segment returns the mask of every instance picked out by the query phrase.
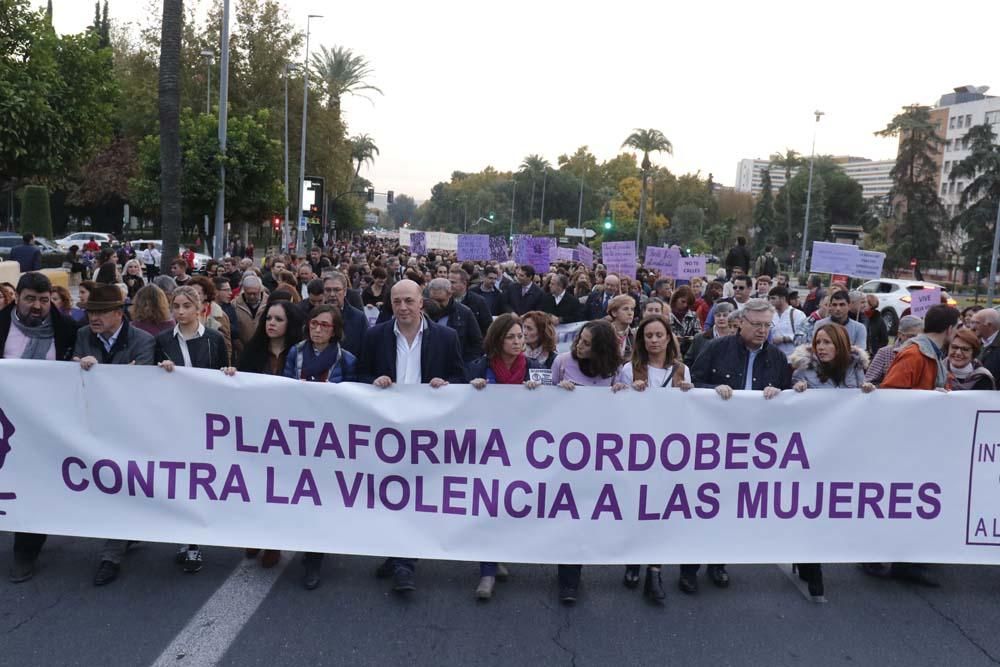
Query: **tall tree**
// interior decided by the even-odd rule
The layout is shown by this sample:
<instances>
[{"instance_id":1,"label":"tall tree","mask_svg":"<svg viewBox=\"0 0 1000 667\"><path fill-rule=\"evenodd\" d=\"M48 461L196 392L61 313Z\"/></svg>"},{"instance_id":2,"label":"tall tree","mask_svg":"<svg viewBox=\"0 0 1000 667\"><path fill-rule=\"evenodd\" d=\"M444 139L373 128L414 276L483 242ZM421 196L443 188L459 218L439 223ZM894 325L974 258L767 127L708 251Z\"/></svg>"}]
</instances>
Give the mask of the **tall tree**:
<instances>
[{"instance_id":1,"label":"tall tree","mask_svg":"<svg viewBox=\"0 0 1000 667\"><path fill-rule=\"evenodd\" d=\"M928 260L937 258L946 216L937 192L936 181L939 168L935 160L942 140L937 125L930 120L930 108L913 104L897 114L885 128L875 134L882 137L899 137L899 146L896 163L891 172L893 183L891 194L894 206L895 218L887 259L895 266L903 265L911 259Z\"/></svg>"},{"instance_id":2,"label":"tall tree","mask_svg":"<svg viewBox=\"0 0 1000 667\"><path fill-rule=\"evenodd\" d=\"M520 166L520 172L526 174L531 178L532 186L528 216L529 221L533 219L533 215L534 211L533 206L537 180L541 178L545 178L545 174L551 166L549 162L537 154L531 154L524 158Z\"/></svg>"},{"instance_id":3,"label":"tall tree","mask_svg":"<svg viewBox=\"0 0 1000 667\"><path fill-rule=\"evenodd\" d=\"M356 164L354 175L355 180L359 175L361 167L365 164L372 164L376 155L379 155L379 148L371 137L366 133L354 136L350 140L351 158Z\"/></svg>"},{"instance_id":4,"label":"tall tree","mask_svg":"<svg viewBox=\"0 0 1000 667\"><path fill-rule=\"evenodd\" d=\"M791 182L793 171L804 165L805 161L796 151L786 148L785 152L772 154L770 158L771 165L780 168L785 172L784 188ZM785 230L780 243L786 250L790 251L794 250L792 241L794 237L794 228L790 198L787 195L784 199L785 203Z\"/></svg>"},{"instance_id":5,"label":"tall tree","mask_svg":"<svg viewBox=\"0 0 1000 667\"><path fill-rule=\"evenodd\" d=\"M342 96L347 94L360 96L370 99L365 93L370 92L383 94L380 88L371 84L369 80L373 73L372 67L365 57L345 47L333 47L331 50L321 45L320 52L312 54L312 68L321 82L321 90L326 99L328 108L340 114Z\"/></svg>"},{"instance_id":6,"label":"tall tree","mask_svg":"<svg viewBox=\"0 0 1000 667\"><path fill-rule=\"evenodd\" d=\"M160 182L160 204L162 240L162 272L167 273L170 262L177 256L181 225L181 208L182 204L180 182L181 170L180 119L180 90L181 42L183 26L183 0L163 0L158 92L159 98L160 158L161 167Z\"/></svg>"},{"instance_id":7,"label":"tall tree","mask_svg":"<svg viewBox=\"0 0 1000 667\"><path fill-rule=\"evenodd\" d=\"M643 158L640 166L642 171L641 188L637 237L637 246L641 244L641 233L645 215L647 199L647 177L651 168L650 153L661 152L672 154L673 147L671 143L662 132L656 129L644 129L636 128L634 132L628 136L622 144L622 148L631 148L643 152Z\"/></svg>"},{"instance_id":8,"label":"tall tree","mask_svg":"<svg viewBox=\"0 0 1000 667\"><path fill-rule=\"evenodd\" d=\"M760 254L765 246L773 243L775 220L774 198L772 191L772 183L769 169L764 169L761 175L761 184L762 190L753 211L754 243L755 254Z\"/></svg>"},{"instance_id":9,"label":"tall tree","mask_svg":"<svg viewBox=\"0 0 1000 667\"><path fill-rule=\"evenodd\" d=\"M990 251L993 244L997 214L997 208L1000 204L1000 147L996 144L997 136L990 125L984 124L971 128L966 135L969 141L970 155L955 165L950 175L950 179L972 179L962 192L960 203L961 212L956 217L956 221L964 231L966 239L963 248L966 267L974 266L974 260Z\"/></svg>"}]
</instances>

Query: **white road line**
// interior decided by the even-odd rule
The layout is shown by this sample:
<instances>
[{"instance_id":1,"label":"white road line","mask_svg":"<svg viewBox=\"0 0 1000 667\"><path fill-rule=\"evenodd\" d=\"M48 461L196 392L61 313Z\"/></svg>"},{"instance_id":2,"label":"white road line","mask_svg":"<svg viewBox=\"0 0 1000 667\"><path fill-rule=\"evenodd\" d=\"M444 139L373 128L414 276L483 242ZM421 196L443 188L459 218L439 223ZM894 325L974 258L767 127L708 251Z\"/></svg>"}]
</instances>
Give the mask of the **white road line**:
<instances>
[{"instance_id":1,"label":"white road line","mask_svg":"<svg viewBox=\"0 0 1000 667\"><path fill-rule=\"evenodd\" d=\"M262 569L256 559L244 559L234 570L226 580L198 611L153 664L153 667L186 667L215 665L220 661L243 627L250 619L296 554L283 554L281 562L272 569Z\"/></svg>"},{"instance_id":2,"label":"white road line","mask_svg":"<svg viewBox=\"0 0 1000 667\"><path fill-rule=\"evenodd\" d=\"M776 567L786 575L786 576L807 601L821 603L827 603L825 596L818 598L814 598L809 593L807 583L801 580L797 573L793 573L791 564L777 564Z\"/></svg>"}]
</instances>

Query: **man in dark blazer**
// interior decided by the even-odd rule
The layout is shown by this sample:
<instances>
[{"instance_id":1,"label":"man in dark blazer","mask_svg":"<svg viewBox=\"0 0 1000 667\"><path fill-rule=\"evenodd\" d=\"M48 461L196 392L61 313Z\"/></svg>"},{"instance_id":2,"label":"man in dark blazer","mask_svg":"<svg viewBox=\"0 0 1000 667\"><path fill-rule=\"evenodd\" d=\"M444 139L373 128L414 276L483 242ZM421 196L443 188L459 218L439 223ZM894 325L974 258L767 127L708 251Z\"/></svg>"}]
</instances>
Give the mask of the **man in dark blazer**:
<instances>
[{"instance_id":1,"label":"man in dark blazer","mask_svg":"<svg viewBox=\"0 0 1000 667\"><path fill-rule=\"evenodd\" d=\"M533 281L535 274L534 268L529 265L523 265L518 267L515 274L516 282L511 284L505 292L505 298L507 310L520 316L527 312L535 310L544 310L545 294Z\"/></svg>"},{"instance_id":2,"label":"man in dark blazer","mask_svg":"<svg viewBox=\"0 0 1000 667\"><path fill-rule=\"evenodd\" d=\"M423 300L421 289L415 282L405 279L391 287L390 298L393 315L392 319L374 326L365 335L357 368L358 380L386 390L394 384L428 384L435 389L451 383L465 383L465 374L457 335L450 328L429 322L422 314ZM387 558L375 572L379 578L393 577L393 590L400 593L414 591L415 560L406 558Z\"/></svg>"},{"instance_id":3,"label":"man in dark blazer","mask_svg":"<svg viewBox=\"0 0 1000 667\"><path fill-rule=\"evenodd\" d=\"M608 304L613 297L621 294L621 285L619 277L614 274L608 274L605 278L602 288L595 289L588 297L584 309L585 319L589 321L603 318L608 315L607 308Z\"/></svg>"},{"instance_id":4,"label":"man in dark blazer","mask_svg":"<svg viewBox=\"0 0 1000 667\"><path fill-rule=\"evenodd\" d=\"M452 269L449 275L452 288L451 292L454 300L468 308L473 314L481 332L484 337L492 322L493 314L485 299L469 289L469 275L464 269Z\"/></svg>"},{"instance_id":5,"label":"man in dark blazer","mask_svg":"<svg viewBox=\"0 0 1000 667\"><path fill-rule=\"evenodd\" d=\"M358 357L361 352L362 342L369 328L368 320L364 313L350 304L347 299L348 281L342 273L330 273L323 280L323 288L326 304L337 306L341 311L344 327L343 337L340 343L341 347Z\"/></svg>"},{"instance_id":6,"label":"man in dark blazer","mask_svg":"<svg viewBox=\"0 0 1000 667\"><path fill-rule=\"evenodd\" d=\"M491 266L487 266L482 273L482 279L479 284L468 289L469 293L473 293L480 297L487 304L491 317L500 315L505 311L504 296L503 291L498 282L499 270L495 267Z\"/></svg>"},{"instance_id":7,"label":"man in dark blazer","mask_svg":"<svg viewBox=\"0 0 1000 667\"><path fill-rule=\"evenodd\" d=\"M550 283L550 297L549 304L552 308L549 312L559 318L559 324L565 324L574 323L583 320L583 307L577 298L567 291L568 281L566 276L557 273L552 276Z\"/></svg>"},{"instance_id":8,"label":"man in dark blazer","mask_svg":"<svg viewBox=\"0 0 1000 667\"><path fill-rule=\"evenodd\" d=\"M17 301L0 311L0 358L69 360L76 337L77 327L70 318L62 316L57 309L51 307L51 282L45 274L32 272L21 275L15 290ZM48 536L41 534L15 532L13 545L14 561L10 568L9 579L12 583L21 583L30 580L35 574L38 556Z\"/></svg>"}]
</instances>

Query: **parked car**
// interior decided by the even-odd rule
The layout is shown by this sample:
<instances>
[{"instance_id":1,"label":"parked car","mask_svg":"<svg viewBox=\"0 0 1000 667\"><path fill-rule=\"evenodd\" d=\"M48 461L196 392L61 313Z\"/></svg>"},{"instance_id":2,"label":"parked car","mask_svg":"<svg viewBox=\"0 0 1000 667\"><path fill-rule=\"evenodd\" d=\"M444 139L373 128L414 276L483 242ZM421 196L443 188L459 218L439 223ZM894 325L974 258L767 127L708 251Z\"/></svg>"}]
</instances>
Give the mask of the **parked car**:
<instances>
[{"instance_id":1,"label":"parked car","mask_svg":"<svg viewBox=\"0 0 1000 667\"><path fill-rule=\"evenodd\" d=\"M111 233L91 232L75 232L55 241L55 244L64 251L68 251L71 245L77 245L82 251L83 245L93 238L100 246L109 245L115 242L115 238Z\"/></svg>"},{"instance_id":2,"label":"parked car","mask_svg":"<svg viewBox=\"0 0 1000 667\"><path fill-rule=\"evenodd\" d=\"M950 297L942 286L931 282L886 278L875 280L870 280L861 286L860 291L865 294L873 294L879 298L879 309L890 335L895 335L899 320L910 309L911 293L918 290L940 288L949 305L957 306L957 301Z\"/></svg>"},{"instance_id":3,"label":"parked car","mask_svg":"<svg viewBox=\"0 0 1000 667\"><path fill-rule=\"evenodd\" d=\"M162 252L162 240L137 239L130 241L132 248L138 253L143 244L151 244L157 251ZM208 261L212 260L212 256L196 252L194 258L194 269L199 272L204 270ZM182 243L181 250L183 251L184 247Z\"/></svg>"},{"instance_id":4,"label":"parked car","mask_svg":"<svg viewBox=\"0 0 1000 667\"><path fill-rule=\"evenodd\" d=\"M4 232L0 232L0 257L7 257L12 248L22 243L22 235L18 233ZM65 252L43 237L36 237L34 241L34 245L39 246L43 255L56 254L61 254Z\"/></svg>"}]
</instances>

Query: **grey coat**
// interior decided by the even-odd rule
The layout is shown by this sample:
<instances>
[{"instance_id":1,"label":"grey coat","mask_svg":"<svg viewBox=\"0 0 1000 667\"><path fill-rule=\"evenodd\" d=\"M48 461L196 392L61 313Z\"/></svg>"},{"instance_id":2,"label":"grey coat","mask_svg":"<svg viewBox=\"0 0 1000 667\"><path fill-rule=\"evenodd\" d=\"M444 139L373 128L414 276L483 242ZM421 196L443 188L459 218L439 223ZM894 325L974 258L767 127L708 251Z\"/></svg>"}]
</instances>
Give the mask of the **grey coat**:
<instances>
[{"instance_id":1,"label":"grey coat","mask_svg":"<svg viewBox=\"0 0 1000 667\"><path fill-rule=\"evenodd\" d=\"M93 355L101 364L119 364L126 365L134 362L137 365L152 365L154 361L155 342L153 337L148 333L130 325L126 320L110 352L106 352L102 343L87 325L79 330L73 352L73 357L80 358Z\"/></svg>"},{"instance_id":2,"label":"grey coat","mask_svg":"<svg viewBox=\"0 0 1000 667\"><path fill-rule=\"evenodd\" d=\"M788 357L793 369L792 382L793 386L801 381L805 381L809 389L820 388L861 388L865 383L865 373L868 363L868 355L864 350L856 346L852 348L851 359L842 385L835 384L829 379L821 380L819 376L819 361L814 354L810 345L801 345Z\"/></svg>"}]
</instances>

